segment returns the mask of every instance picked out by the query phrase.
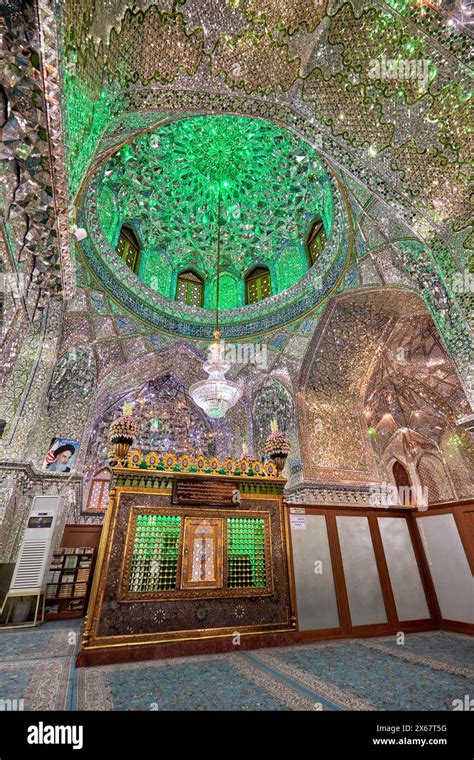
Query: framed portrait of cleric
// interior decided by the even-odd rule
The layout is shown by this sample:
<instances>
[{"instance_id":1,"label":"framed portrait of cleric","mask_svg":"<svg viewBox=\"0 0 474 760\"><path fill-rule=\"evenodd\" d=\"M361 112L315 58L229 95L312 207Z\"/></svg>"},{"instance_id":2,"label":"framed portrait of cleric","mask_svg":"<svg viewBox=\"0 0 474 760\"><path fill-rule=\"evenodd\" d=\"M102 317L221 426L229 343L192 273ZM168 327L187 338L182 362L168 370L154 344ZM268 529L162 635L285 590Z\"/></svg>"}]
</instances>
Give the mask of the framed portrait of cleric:
<instances>
[{"instance_id":1,"label":"framed portrait of cleric","mask_svg":"<svg viewBox=\"0 0 474 760\"><path fill-rule=\"evenodd\" d=\"M43 463L43 469L49 472L62 473L69 473L74 469L80 442L75 440L60 438L53 438Z\"/></svg>"}]
</instances>

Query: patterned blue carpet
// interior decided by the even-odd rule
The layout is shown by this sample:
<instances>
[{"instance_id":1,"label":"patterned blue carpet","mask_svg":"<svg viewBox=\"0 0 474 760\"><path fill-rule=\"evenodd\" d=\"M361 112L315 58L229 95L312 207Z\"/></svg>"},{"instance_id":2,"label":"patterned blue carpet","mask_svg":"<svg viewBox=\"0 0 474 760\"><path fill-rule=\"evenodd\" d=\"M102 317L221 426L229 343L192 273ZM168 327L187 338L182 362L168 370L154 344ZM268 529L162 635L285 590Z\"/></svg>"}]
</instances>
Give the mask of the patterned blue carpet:
<instances>
[{"instance_id":1,"label":"patterned blue carpet","mask_svg":"<svg viewBox=\"0 0 474 760\"><path fill-rule=\"evenodd\" d=\"M453 701L474 693L474 638L446 632L432 632L406 635L404 645L398 645L394 637L323 642L299 646L80 669L74 667L82 621L62 621L43 625L36 629L0 630L0 693L3 699L22 699L24 710L110 710L277 711L300 710L453 710Z\"/></svg>"},{"instance_id":2,"label":"patterned blue carpet","mask_svg":"<svg viewBox=\"0 0 474 760\"><path fill-rule=\"evenodd\" d=\"M71 620L44 624L36 628L20 628L0 630L0 694L4 700L23 699L23 710L66 710L71 708L72 685L74 681L75 657L79 645L82 620Z\"/></svg>"}]
</instances>

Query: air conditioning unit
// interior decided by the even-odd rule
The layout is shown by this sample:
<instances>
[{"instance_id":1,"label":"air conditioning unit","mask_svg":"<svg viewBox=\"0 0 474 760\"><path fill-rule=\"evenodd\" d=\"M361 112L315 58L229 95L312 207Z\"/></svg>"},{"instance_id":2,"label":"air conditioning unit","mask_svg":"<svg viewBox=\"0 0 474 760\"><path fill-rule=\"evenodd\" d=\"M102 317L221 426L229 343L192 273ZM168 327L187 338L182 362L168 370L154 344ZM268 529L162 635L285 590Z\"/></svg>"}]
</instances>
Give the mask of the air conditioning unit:
<instances>
[{"instance_id":1,"label":"air conditioning unit","mask_svg":"<svg viewBox=\"0 0 474 760\"><path fill-rule=\"evenodd\" d=\"M0 616L3 620L3 625L35 625L44 619L45 591L47 574L49 570L53 551L57 541L57 531L61 524L59 517L61 513L62 496L35 496L33 500L9 589L0 610ZM33 621L28 620L32 609L34 609Z\"/></svg>"},{"instance_id":2,"label":"air conditioning unit","mask_svg":"<svg viewBox=\"0 0 474 760\"><path fill-rule=\"evenodd\" d=\"M21 546L19 550L17 559L9 590L9 595L32 595L41 593L45 589L46 578L55 544L57 519L60 513L62 496L35 496L31 508Z\"/></svg>"}]
</instances>

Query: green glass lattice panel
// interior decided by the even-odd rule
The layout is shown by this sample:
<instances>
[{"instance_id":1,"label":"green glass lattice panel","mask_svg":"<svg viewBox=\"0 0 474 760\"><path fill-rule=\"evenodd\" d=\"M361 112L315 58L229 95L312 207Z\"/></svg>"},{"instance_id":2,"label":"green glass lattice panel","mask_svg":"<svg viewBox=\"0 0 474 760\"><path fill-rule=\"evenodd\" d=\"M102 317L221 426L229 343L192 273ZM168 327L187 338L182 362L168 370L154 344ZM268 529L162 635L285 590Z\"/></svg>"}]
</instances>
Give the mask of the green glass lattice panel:
<instances>
[{"instance_id":1,"label":"green glass lattice panel","mask_svg":"<svg viewBox=\"0 0 474 760\"><path fill-rule=\"evenodd\" d=\"M225 272L220 275L219 296L219 303L220 309L232 309L243 305L242 301L243 299L239 297L239 284L234 277ZM215 308L216 302L216 283L215 278L211 281L209 303L209 308Z\"/></svg>"},{"instance_id":2,"label":"green glass lattice panel","mask_svg":"<svg viewBox=\"0 0 474 760\"><path fill-rule=\"evenodd\" d=\"M170 289L172 273L171 267L163 255L155 251L143 251L142 256L143 265L140 268L140 276L142 280L154 290L158 292L165 297L170 297Z\"/></svg>"},{"instance_id":3,"label":"green glass lattice panel","mask_svg":"<svg viewBox=\"0 0 474 760\"><path fill-rule=\"evenodd\" d=\"M265 554L265 531L264 520L256 518L228 518L227 523L227 588L248 588L265 587L266 583Z\"/></svg>"},{"instance_id":4,"label":"green glass lattice panel","mask_svg":"<svg viewBox=\"0 0 474 760\"><path fill-rule=\"evenodd\" d=\"M303 260L302 252L299 247L293 247L282 253L277 263L278 290L284 290L289 287L307 271L308 267L307 257Z\"/></svg>"},{"instance_id":5,"label":"green glass lattice panel","mask_svg":"<svg viewBox=\"0 0 474 760\"><path fill-rule=\"evenodd\" d=\"M99 220L106 236L110 242L112 241L116 230L119 226L119 218L116 209L114 197L109 188L104 187L100 190L98 207L99 213Z\"/></svg>"},{"instance_id":6,"label":"green glass lattice panel","mask_svg":"<svg viewBox=\"0 0 474 760\"><path fill-rule=\"evenodd\" d=\"M179 540L181 524L181 517L177 516L153 515L138 515L137 519L128 590L134 592L147 592L172 590L176 589Z\"/></svg>"},{"instance_id":7,"label":"green glass lattice panel","mask_svg":"<svg viewBox=\"0 0 474 760\"><path fill-rule=\"evenodd\" d=\"M179 277L178 279L176 297L176 301L191 306L199 307L202 306L202 295L203 287L201 283L193 281L184 277Z\"/></svg>"},{"instance_id":8,"label":"green glass lattice panel","mask_svg":"<svg viewBox=\"0 0 474 760\"><path fill-rule=\"evenodd\" d=\"M327 182L324 191L324 203L321 205L322 217L324 224L325 233L327 238L330 236L332 230L334 215L334 201L330 185Z\"/></svg>"}]
</instances>

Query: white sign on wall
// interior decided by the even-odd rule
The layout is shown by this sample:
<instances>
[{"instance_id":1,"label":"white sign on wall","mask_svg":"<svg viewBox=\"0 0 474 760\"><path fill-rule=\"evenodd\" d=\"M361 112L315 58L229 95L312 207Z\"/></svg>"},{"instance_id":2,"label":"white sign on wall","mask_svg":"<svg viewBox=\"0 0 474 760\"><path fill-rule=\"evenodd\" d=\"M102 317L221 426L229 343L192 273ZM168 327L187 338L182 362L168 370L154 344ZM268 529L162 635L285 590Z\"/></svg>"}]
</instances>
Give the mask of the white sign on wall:
<instances>
[{"instance_id":1,"label":"white sign on wall","mask_svg":"<svg viewBox=\"0 0 474 760\"><path fill-rule=\"evenodd\" d=\"M290 524L292 530L306 530L306 515L300 515L290 514Z\"/></svg>"}]
</instances>

